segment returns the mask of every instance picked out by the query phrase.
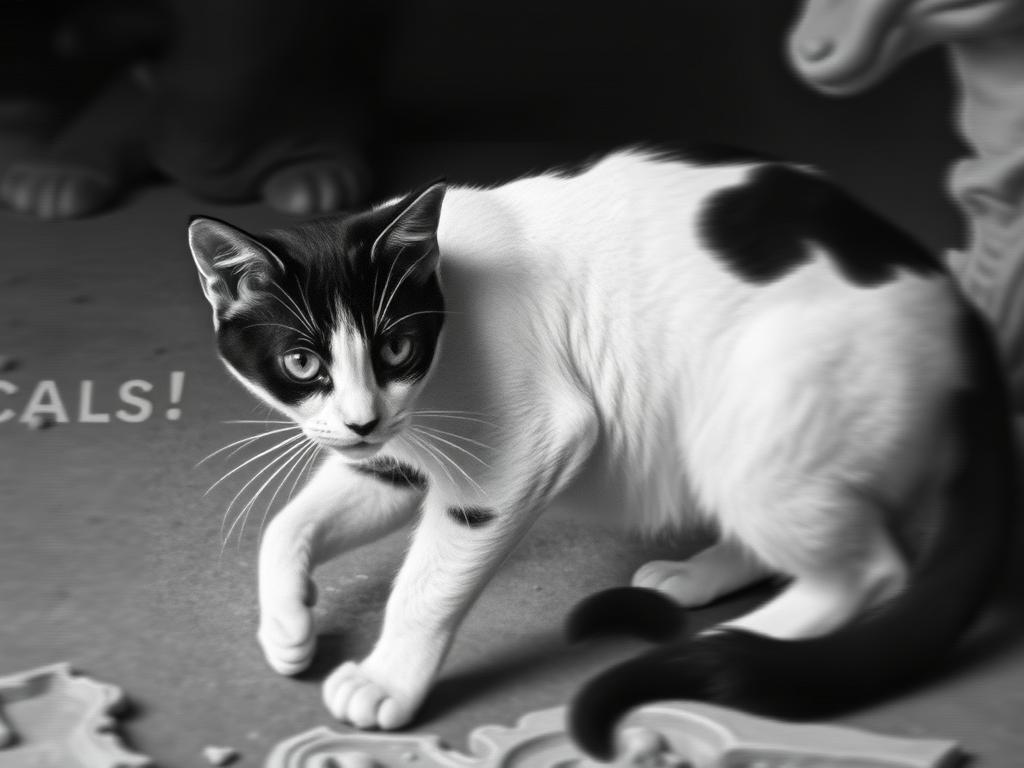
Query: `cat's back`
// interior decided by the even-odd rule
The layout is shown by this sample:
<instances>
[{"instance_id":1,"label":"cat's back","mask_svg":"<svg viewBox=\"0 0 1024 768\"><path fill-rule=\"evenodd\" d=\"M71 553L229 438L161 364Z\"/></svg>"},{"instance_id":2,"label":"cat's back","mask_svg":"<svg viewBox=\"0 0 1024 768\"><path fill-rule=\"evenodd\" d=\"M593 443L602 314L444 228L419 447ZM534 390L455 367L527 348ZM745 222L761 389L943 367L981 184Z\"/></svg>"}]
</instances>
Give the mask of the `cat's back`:
<instances>
[{"instance_id":1,"label":"cat's back","mask_svg":"<svg viewBox=\"0 0 1024 768\"><path fill-rule=\"evenodd\" d=\"M581 168L532 175L491 189L453 189L448 204L451 240L496 239L527 244L520 256L528 262L534 254L547 261L553 252L573 269L634 267L685 269L689 277L735 284L738 289L771 285L814 261L814 255L827 254L828 264L852 287L875 287L891 281L902 272L937 275L942 268L924 248L814 169L735 153L696 151L690 154L673 154L627 149L601 158Z\"/></svg>"},{"instance_id":2,"label":"cat's back","mask_svg":"<svg viewBox=\"0 0 1024 768\"><path fill-rule=\"evenodd\" d=\"M948 306L958 303L949 276L936 258L912 238L813 169L755 158L703 153L688 157L631 150L611 154L576 172L555 171L517 180L496 188L453 190L442 243L462 244L470 259L490 260L494 269L513 270L531 285L522 295L549 295L551 306L575 307L589 330L601 336L618 335L630 344L646 338L656 349L672 338L710 337L739 326L764 312L791 315L793 322L806 324L809 314L875 318L877 324L906 328L912 335L949 320Z\"/></svg>"}]
</instances>

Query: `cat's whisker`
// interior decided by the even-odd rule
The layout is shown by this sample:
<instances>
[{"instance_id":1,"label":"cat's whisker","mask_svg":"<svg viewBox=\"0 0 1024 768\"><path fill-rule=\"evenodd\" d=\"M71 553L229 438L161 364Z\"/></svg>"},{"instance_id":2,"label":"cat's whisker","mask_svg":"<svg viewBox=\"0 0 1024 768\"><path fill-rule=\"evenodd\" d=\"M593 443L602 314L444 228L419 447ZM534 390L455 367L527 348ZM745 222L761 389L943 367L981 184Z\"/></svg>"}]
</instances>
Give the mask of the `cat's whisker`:
<instances>
[{"instance_id":1,"label":"cat's whisker","mask_svg":"<svg viewBox=\"0 0 1024 768\"><path fill-rule=\"evenodd\" d=\"M374 314L374 332L376 332L377 325L376 320L376 313L378 306L377 289L379 274L379 270L374 270L374 279L371 294L371 308Z\"/></svg>"},{"instance_id":2,"label":"cat's whisker","mask_svg":"<svg viewBox=\"0 0 1024 768\"><path fill-rule=\"evenodd\" d=\"M222 555L228 539L225 535L225 530L235 504L242 494L258 480L264 473L277 464L290 453L286 450L283 454L274 456L257 472L239 488L226 507L221 519L220 532L220 536L222 540L221 553Z\"/></svg>"},{"instance_id":3,"label":"cat's whisker","mask_svg":"<svg viewBox=\"0 0 1024 768\"><path fill-rule=\"evenodd\" d=\"M415 312L409 313L395 320L389 322L382 331L382 333L386 333L397 324L405 320L419 315L432 314L440 314L444 315L455 314L445 310L422 310Z\"/></svg>"},{"instance_id":4,"label":"cat's whisker","mask_svg":"<svg viewBox=\"0 0 1024 768\"><path fill-rule=\"evenodd\" d=\"M494 447L482 442L466 436L422 424L418 424L414 427L421 430L426 430L430 432L448 436L474 445L489 451L493 451Z\"/></svg>"},{"instance_id":5,"label":"cat's whisker","mask_svg":"<svg viewBox=\"0 0 1024 768\"><path fill-rule=\"evenodd\" d=\"M308 277L306 286L299 284L298 277L296 276L295 280L300 292L300 296L306 311L306 316L312 324L314 315L308 299Z\"/></svg>"},{"instance_id":6,"label":"cat's whisker","mask_svg":"<svg viewBox=\"0 0 1024 768\"><path fill-rule=\"evenodd\" d=\"M250 478L235 495L229 503L222 521L222 553L234 530L239 522L266 487L280 472L296 452L302 449L303 444L298 444L290 447L280 454L274 457L258 472ZM223 527L233 506L244 491L266 472L276 466L278 467L259 488L246 504L234 518L232 523L226 534L223 534Z\"/></svg>"},{"instance_id":7,"label":"cat's whisker","mask_svg":"<svg viewBox=\"0 0 1024 768\"><path fill-rule=\"evenodd\" d=\"M432 443L432 447L437 450L438 454L445 460L455 469L472 485L484 496L488 495L484 489L461 467L461 465L450 456L439 446L435 443ZM423 440L425 445L432 440L440 440L441 438L424 433L419 433L419 438Z\"/></svg>"},{"instance_id":8,"label":"cat's whisker","mask_svg":"<svg viewBox=\"0 0 1024 768\"><path fill-rule=\"evenodd\" d=\"M265 523L270 510L281 490L296 469L315 444L311 440L306 443L302 444L297 451L293 451L287 461L283 463L278 471L268 479L272 480L282 470L288 469L277 484L266 505L259 529L261 535ZM239 534L240 540L246 523L244 519Z\"/></svg>"},{"instance_id":9,"label":"cat's whisker","mask_svg":"<svg viewBox=\"0 0 1024 768\"><path fill-rule=\"evenodd\" d=\"M253 419L251 420L225 420L220 423L227 424L283 424L292 425L296 428L300 428L292 420L257 420Z\"/></svg>"},{"instance_id":10,"label":"cat's whisker","mask_svg":"<svg viewBox=\"0 0 1024 768\"><path fill-rule=\"evenodd\" d=\"M420 416L430 418L442 418L480 423L492 427L497 427L496 423L488 420L468 415L463 415L463 413L474 413L472 412L444 411L411 411L410 414L414 416Z\"/></svg>"},{"instance_id":11,"label":"cat's whisker","mask_svg":"<svg viewBox=\"0 0 1024 768\"><path fill-rule=\"evenodd\" d=\"M291 304L287 303L279 296L275 293L271 293L270 296L276 301L303 325L307 328L308 332L315 333L315 332L301 315L297 313Z\"/></svg>"},{"instance_id":12,"label":"cat's whisker","mask_svg":"<svg viewBox=\"0 0 1024 768\"><path fill-rule=\"evenodd\" d=\"M407 433L403 437L412 444L427 454L441 470L448 479L453 487L457 487L458 484L445 465L439 458L434 449L427 445L425 441Z\"/></svg>"},{"instance_id":13,"label":"cat's whisker","mask_svg":"<svg viewBox=\"0 0 1024 768\"><path fill-rule=\"evenodd\" d=\"M293 315L299 322L304 327L314 336L316 336L316 330L311 318L305 317L298 305L290 295L275 281L271 281L273 285L281 295L280 296L275 292L268 294L273 298Z\"/></svg>"},{"instance_id":14,"label":"cat's whisker","mask_svg":"<svg viewBox=\"0 0 1024 768\"><path fill-rule=\"evenodd\" d=\"M208 488L204 495L207 495L223 481L249 464L270 453L282 447L299 440L304 439L304 435L294 435L250 458L223 475L212 485Z\"/></svg>"},{"instance_id":15,"label":"cat's whisker","mask_svg":"<svg viewBox=\"0 0 1024 768\"><path fill-rule=\"evenodd\" d=\"M443 443L459 451L473 459L485 467L490 468L489 464L468 450L445 438L431 432L426 432L426 427L410 427L419 434L426 436Z\"/></svg>"},{"instance_id":16,"label":"cat's whisker","mask_svg":"<svg viewBox=\"0 0 1024 768\"><path fill-rule=\"evenodd\" d=\"M316 444L310 439L299 451L293 453L291 457L282 466L275 475L288 466L287 471L278 483L273 493L268 501L261 519L257 538L261 538L266 521L272 507L283 486L287 483L289 478L308 453L312 451ZM243 520L238 537L241 542L247 520ZM274 476L269 479L272 480Z\"/></svg>"},{"instance_id":17,"label":"cat's whisker","mask_svg":"<svg viewBox=\"0 0 1024 768\"><path fill-rule=\"evenodd\" d=\"M381 308L384 296L387 292L395 265L408 246L403 244L390 265L386 279L382 289L380 299L375 306L374 317L374 333L377 333L378 328L383 315Z\"/></svg>"},{"instance_id":18,"label":"cat's whisker","mask_svg":"<svg viewBox=\"0 0 1024 768\"><path fill-rule=\"evenodd\" d=\"M212 452L195 464L193 468L197 468L211 458L236 446L240 449L262 438L288 431L294 429L300 429L296 426L274 429L246 437L228 444Z\"/></svg>"},{"instance_id":19,"label":"cat's whisker","mask_svg":"<svg viewBox=\"0 0 1024 768\"><path fill-rule=\"evenodd\" d=\"M450 446L459 450L489 468L487 464L473 454L446 440L437 436L424 432L418 432L420 438L430 444L437 451L439 455L453 467L471 484L483 495L487 495L483 488L468 474L462 466L439 445L435 441L440 441Z\"/></svg>"},{"instance_id":20,"label":"cat's whisker","mask_svg":"<svg viewBox=\"0 0 1024 768\"><path fill-rule=\"evenodd\" d=\"M273 284L294 309L294 313L301 323L315 334L315 323L313 322L312 313L305 314L303 310L291 295L276 281L272 281ZM296 277L296 284L299 289L301 295L303 295L303 290L301 285Z\"/></svg>"},{"instance_id":21,"label":"cat's whisker","mask_svg":"<svg viewBox=\"0 0 1024 768\"><path fill-rule=\"evenodd\" d=\"M405 280L415 269L422 260L431 254L429 250L418 258L410 265L406 269L402 276L392 290L387 302L383 308L381 314L382 319L386 317L389 308L399 289Z\"/></svg>"},{"instance_id":22,"label":"cat's whisker","mask_svg":"<svg viewBox=\"0 0 1024 768\"><path fill-rule=\"evenodd\" d=\"M313 443L314 449L307 457L303 466L296 475L289 490L287 499L290 501L295 493L298 483L302 479L304 474L308 477L308 473L311 465L318 457L322 450L322 446Z\"/></svg>"},{"instance_id":23,"label":"cat's whisker","mask_svg":"<svg viewBox=\"0 0 1024 768\"><path fill-rule=\"evenodd\" d=\"M291 331L297 335L301 340L311 344L314 343L307 333L290 325L282 323L267 322L263 323L254 323L244 326L243 330L254 327L280 327Z\"/></svg>"},{"instance_id":24,"label":"cat's whisker","mask_svg":"<svg viewBox=\"0 0 1024 768\"><path fill-rule=\"evenodd\" d=\"M453 409L417 409L413 411L413 413L434 414L454 414L463 415L484 416L488 414L476 411Z\"/></svg>"}]
</instances>

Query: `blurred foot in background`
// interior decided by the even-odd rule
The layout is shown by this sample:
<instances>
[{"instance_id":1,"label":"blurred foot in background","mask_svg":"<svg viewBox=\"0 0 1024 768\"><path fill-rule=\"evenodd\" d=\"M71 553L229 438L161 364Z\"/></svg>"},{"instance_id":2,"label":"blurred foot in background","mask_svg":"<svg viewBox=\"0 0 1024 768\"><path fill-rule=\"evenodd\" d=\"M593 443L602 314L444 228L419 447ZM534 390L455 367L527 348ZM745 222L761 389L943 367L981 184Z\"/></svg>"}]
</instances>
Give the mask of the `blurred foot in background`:
<instances>
[{"instance_id":1,"label":"blurred foot in background","mask_svg":"<svg viewBox=\"0 0 1024 768\"><path fill-rule=\"evenodd\" d=\"M85 217L115 206L138 187L161 176L204 198L235 203L261 199L276 210L299 215L325 213L364 202L370 191L370 172L365 156L368 116L370 51L364 46L366 15L342 2L319 0L299 4L278 0L221 0L213 5L196 0L107 0L75 4L55 20L51 39L65 66L96 59L108 63L109 74L87 102L32 154L12 163L0 176L0 201L14 211L52 221Z\"/></svg>"}]
</instances>

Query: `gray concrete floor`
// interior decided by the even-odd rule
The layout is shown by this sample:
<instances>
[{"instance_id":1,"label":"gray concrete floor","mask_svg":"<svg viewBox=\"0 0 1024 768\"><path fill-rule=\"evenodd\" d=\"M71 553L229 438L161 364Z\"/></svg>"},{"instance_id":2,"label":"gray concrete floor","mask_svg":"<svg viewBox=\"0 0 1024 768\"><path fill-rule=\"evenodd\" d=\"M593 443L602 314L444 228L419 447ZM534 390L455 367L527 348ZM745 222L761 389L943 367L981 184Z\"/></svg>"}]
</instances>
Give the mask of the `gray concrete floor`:
<instances>
[{"instance_id":1,"label":"gray concrete floor","mask_svg":"<svg viewBox=\"0 0 1024 768\"><path fill-rule=\"evenodd\" d=\"M65 659L92 676L124 687L135 709L122 728L132 745L167 767L202 765L200 750L207 744L232 744L244 754L240 765L258 766L276 740L330 721L320 703L319 683L335 662L365 653L374 638L388 586L404 547L404 532L344 557L320 572L320 650L312 670L296 680L277 677L266 667L256 644L255 563L258 523L220 552L221 512L242 482L231 479L206 497L203 491L232 464L216 460L196 468L195 463L215 448L250 433L248 427L223 422L266 415L221 368L213 352L208 308L201 295L184 239L187 216L200 210L257 229L279 220L261 207L223 207L198 202L171 186L146 190L115 212L86 221L53 225L0 212L0 353L18 360L18 368L0 377L20 387L14 395L0 395L0 406L23 410L38 381L54 380L71 421L37 432L15 422L0 423L0 676ZM636 565L664 551L565 519L545 519L512 557L470 615L416 728L463 746L470 729L483 723L511 723L525 711L561 704L590 673L640 647L624 640L584 649L566 648L558 635L565 613L578 599L600 588L625 582ZM1024 655L1019 644L992 641L929 686L843 720L884 732L959 739L983 766L1019 765L1024 749ZM137 424L117 420L118 387L134 378L150 382L153 415ZM113 414L109 423L84 423L79 419L81 381L93 381L92 412ZM166 419L171 371L186 373L179 420ZM736 602L698 614L702 624L739 609Z\"/></svg>"}]
</instances>

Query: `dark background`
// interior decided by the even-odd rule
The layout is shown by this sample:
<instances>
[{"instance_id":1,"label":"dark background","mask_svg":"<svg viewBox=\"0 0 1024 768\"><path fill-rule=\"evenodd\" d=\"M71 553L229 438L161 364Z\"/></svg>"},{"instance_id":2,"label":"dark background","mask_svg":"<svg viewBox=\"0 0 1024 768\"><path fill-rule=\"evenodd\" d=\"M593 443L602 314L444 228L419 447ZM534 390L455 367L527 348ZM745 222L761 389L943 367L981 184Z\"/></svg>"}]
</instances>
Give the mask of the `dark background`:
<instances>
[{"instance_id":1,"label":"dark background","mask_svg":"<svg viewBox=\"0 0 1024 768\"><path fill-rule=\"evenodd\" d=\"M289 34L317 31L319 44L352 51L345 69L295 77L283 66L279 78L291 88L308 88L310 97L367 111L378 194L388 194L408 183L414 165L432 152L422 144L499 142L512 144L509 161L477 162L459 173L468 180L485 181L574 160L619 146L636 143L673 147L695 142L736 144L826 168L877 208L901 222L930 244L946 246L959 240L960 228L942 190L948 162L963 151L952 130L953 101L942 51L919 56L881 86L856 97L833 99L816 94L795 78L784 59L783 42L800 4L792 0L635 0L631 2L482 3L448 0L427 3L377 2L372 9L332 16L333 29L324 34L311 7L341 5L331 0L308 0L302 3L260 3L266 6L307 8L310 20L294 25ZM112 73L136 59L159 57L185 35L177 27L197 27L216 40L216 28L238 24L254 7L253 0L105 2L50 0L33 3L5 1L0 29L0 99L48 98L59 114L72 115ZM269 41L222 51L226 62L249 56ZM262 27L254 26L252 40L274 40L273 13ZM430 164L421 174L450 170L448 159ZM127 5L135 15L110 12ZM276 105L270 98L262 106L270 114Z\"/></svg>"}]
</instances>

